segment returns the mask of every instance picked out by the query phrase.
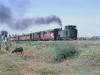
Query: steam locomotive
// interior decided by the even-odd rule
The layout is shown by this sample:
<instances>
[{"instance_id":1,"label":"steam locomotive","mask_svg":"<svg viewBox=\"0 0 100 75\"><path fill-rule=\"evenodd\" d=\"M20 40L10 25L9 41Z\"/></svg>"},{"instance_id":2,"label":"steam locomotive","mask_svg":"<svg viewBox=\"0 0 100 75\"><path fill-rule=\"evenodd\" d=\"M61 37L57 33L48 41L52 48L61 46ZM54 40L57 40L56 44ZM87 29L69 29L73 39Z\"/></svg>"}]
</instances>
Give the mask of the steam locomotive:
<instances>
[{"instance_id":1,"label":"steam locomotive","mask_svg":"<svg viewBox=\"0 0 100 75\"><path fill-rule=\"evenodd\" d=\"M49 30L41 31L32 33L20 35L12 37L10 37L9 36L8 41L41 41L54 40L71 40L69 39L76 40L77 38L77 29L75 25L69 25L65 26L65 28L63 31L62 28L58 28Z\"/></svg>"}]
</instances>

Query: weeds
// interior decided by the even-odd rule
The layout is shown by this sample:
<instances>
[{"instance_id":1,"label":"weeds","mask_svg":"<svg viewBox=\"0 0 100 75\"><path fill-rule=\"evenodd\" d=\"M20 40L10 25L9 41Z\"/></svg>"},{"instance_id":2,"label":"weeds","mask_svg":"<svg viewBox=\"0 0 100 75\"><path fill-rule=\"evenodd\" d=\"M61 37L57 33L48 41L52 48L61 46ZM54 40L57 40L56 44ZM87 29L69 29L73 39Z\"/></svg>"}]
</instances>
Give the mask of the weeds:
<instances>
[{"instance_id":1,"label":"weeds","mask_svg":"<svg viewBox=\"0 0 100 75\"><path fill-rule=\"evenodd\" d=\"M88 43L80 44L82 43L78 44L74 43L74 44L71 42L21 42L17 43L15 42L11 42L11 49L15 47L21 46L25 49L25 53L30 52L32 53L27 56L32 56L32 60L30 57L31 60L25 60L16 55L12 55L8 52L4 51L4 49L2 48L2 49L0 52L0 75L33 75L31 74L40 75L71 75L75 74L76 75L82 75L87 74L85 75L91 74L96 75L100 75L100 72L99 72L96 70L88 68L88 66L92 67L100 67L100 44L92 44ZM65 62L57 63L53 63L54 62L59 62L65 60L63 61ZM74 58L74 57L76 58L71 60L70 58ZM4 46L4 42L2 45L2 47L3 47ZM66 66L67 62L69 65ZM47 62L51 62L52 60L52 63L49 63ZM33 50L35 51L30 51ZM67 60L64 59L69 59Z\"/></svg>"},{"instance_id":2,"label":"weeds","mask_svg":"<svg viewBox=\"0 0 100 75\"><path fill-rule=\"evenodd\" d=\"M52 46L56 49L52 52L52 57L50 58L52 58L54 62L59 61L59 62L65 59L73 57L77 55L78 55L79 52L77 47L72 44L68 43L62 44L64 43L60 44L59 43L57 44L58 43L54 43L50 46Z\"/></svg>"}]
</instances>

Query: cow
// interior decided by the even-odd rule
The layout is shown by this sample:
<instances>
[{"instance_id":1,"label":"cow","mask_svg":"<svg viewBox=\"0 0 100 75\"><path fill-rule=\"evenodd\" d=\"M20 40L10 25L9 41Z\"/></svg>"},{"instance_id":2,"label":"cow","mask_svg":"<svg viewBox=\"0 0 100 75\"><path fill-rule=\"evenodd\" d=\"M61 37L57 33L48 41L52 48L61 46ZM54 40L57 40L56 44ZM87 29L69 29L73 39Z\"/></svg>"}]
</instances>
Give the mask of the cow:
<instances>
[{"instance_id":1,"label":"cow","mask_svg":"<svg viewBox=\"0 0 100 75\"><path fill-rule=\"evenodd\" d=\"M22 55L23 49L24 48L20 47L18 48L14 48L16 49L12 51L12 53L19 52L21 52Z\"/></svg>"}]
</instances>

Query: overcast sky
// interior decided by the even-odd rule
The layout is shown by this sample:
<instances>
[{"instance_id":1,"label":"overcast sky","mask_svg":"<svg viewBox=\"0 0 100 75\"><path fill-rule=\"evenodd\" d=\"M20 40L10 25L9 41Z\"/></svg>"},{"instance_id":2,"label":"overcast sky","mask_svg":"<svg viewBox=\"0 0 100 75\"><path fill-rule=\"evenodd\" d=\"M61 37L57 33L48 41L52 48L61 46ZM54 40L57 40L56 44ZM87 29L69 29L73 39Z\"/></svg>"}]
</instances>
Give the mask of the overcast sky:
<instances>
[{"instance_id":1,"label":"overcast sky","mask_svg":"<svg viewBox=\"0 0 100 75\"><path fill-rule=\"evenodd\" d=\"M0 0L0 30L6 30L11 34L16 34L29 33L30 31L35 32L45 30L51 29L58 28L60 27L59 23L50 22L49 24L39 24L39 25L36 23L29 23L25 24L30 26L25 26L23 25L22 29L14 29L14 25L13 27L15 21L19 23L19 20L27 19L31 22L30 18L31 19L37 18L46 18L50 16L51 15L53 15L60 20L61 20L62 24L62 28L64 29L64 26L69 25L76 25L78 30L78 35L79 37L84 36L100 36L100 4L100 0ZM3 13L7 12L7 16L2 16L2 9L3 11ZM4 17L8 18L5 20L7 20L6 22L3 20L1 20L6 18ZM7 11L4 10L5 9L7 9ZM28 25L31 24L33 25ZM2 8L4 7L4 9ZM5 15L4 13L3 15ZM10 13L10 17L9 15ZM57 20L56 22L58 22Z\"/></svg>"}]
</instances>

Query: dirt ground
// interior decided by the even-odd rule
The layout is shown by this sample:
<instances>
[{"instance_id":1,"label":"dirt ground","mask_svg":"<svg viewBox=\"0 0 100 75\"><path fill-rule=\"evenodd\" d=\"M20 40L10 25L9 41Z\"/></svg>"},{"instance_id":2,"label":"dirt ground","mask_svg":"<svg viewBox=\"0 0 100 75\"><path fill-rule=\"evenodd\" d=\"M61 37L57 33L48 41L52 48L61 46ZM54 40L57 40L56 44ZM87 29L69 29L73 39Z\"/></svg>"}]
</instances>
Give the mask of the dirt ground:
<instances>
[{"instance_id":1,"label":"dirt ground","mask_svg":"<svg viewBox=\"0 0 100 75\"><path fill-rule=\"evenodd\" d=\"M10 47L8 52L6 52L7 54L12 56L13 57L17 57L22 59L24 64L26 65L24 66L22 66L14 60L10 59L10 61L11 61L21 69L23 69L22 71L25 73L21 74L21 75L25 74L23 75L100 75L100 69L99 67L95 67L87 65L87 64L91 62L89 60L85 61L79 60L79 58L75 57L77 58L73 58L62 61L64 62L51 63L51 60L49 59L51 55L49 52L46 52L46 53L40 50L36 49L37 50L33 50L25 48L24 49L22 56L21 53L10 53L17 47ZM89 43L96 44L98 43L99 45L100 41L86 41L88 42L84 41L71 41L71 42L79 44L84 43ZM92 60L91 63L93 62ZM50 40L49 42L51 42ZM14 75L13 73L12 75Z\"/></svg>"}]
</instances>

